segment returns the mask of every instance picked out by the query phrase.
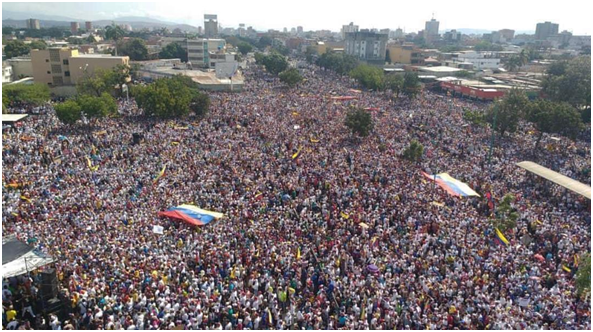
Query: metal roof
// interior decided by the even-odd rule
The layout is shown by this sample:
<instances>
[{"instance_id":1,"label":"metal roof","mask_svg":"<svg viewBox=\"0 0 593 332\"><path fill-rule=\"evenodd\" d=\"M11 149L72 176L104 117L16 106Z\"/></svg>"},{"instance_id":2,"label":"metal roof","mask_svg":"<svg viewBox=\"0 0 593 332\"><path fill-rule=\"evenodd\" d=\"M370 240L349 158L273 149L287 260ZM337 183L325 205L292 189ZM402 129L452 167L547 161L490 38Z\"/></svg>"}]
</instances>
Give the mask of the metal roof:
<instances>
[{"instance_id":1,"label":"metal roof","mask_svg":"<svg viewBox=\"0 0 593 332\"><path fill-rule=\"evenodd\" d=\"M518 166L532 173L540 176L563 187L581 195L591 200L591 187L552 170L530 161L524 161L516 164Z\"/></svg>"},{"instance_id":2,"label":"metal roof","mask_svg":"<svg viewBox=\"0 0 593 332\"><path fill-rule=\"evenodd\" d=\"M29 115L27 114L2 114L2 122L8 122L10 123L17 122L27 117Z\"/></svg>"}]
</instances>

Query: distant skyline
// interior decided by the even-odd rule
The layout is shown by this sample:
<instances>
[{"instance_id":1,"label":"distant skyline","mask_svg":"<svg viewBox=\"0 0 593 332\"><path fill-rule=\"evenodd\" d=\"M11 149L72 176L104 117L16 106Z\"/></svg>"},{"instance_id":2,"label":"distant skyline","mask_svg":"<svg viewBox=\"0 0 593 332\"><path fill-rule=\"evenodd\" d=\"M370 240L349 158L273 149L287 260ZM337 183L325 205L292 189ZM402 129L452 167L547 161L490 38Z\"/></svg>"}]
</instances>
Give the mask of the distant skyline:
<instances>
[{"instance_id":1,"label":"distant skyline","mask_svg":"<svg viewBox=\"0 0 593 332\"><path fill-rule=\"evenodd\" d=\"M417 2L373 1L361 1L356 3L349 1L296 0L286 1L255 0L251 1L229 0L221 2L210 1L206 3L173 1L157 2L2 2L2 9L7 11L32 13L32 19L35 13L73 18L80 20L102 20L128 16L147 17L172 22L203 26L203 14L217 14L219 22L223 27L238 27L240 22L259 30L291 28L301 26L306 30L329 30L337 32L344 25L353 22L361 28L394 29L401 28L408 32L416 32L423 29L425 21L430 20L432 16L440 22L439 33L452 29L481 29L491 31L508 28L520 31L534 31L537 23L547 21L558 23L561 31L567 30L576 35L591 35L591 30L589 6L582 1L566 1L551 3L544 1L507 1L503 0L488 4L462 0L451 3L440 1L425 0L420 7Z\"/></svg>"}]
</instances>

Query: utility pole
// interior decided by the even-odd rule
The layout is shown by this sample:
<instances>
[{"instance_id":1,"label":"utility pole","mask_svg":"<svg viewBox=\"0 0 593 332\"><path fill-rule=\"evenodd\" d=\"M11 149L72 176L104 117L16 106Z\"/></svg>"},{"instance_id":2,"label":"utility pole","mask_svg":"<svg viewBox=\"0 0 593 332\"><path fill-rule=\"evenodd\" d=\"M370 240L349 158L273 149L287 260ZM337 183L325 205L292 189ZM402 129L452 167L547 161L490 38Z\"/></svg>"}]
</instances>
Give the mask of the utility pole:
<instances>
[{"instance_id":1,"label":"utility pole","mask_svg":"<svg viewBox=\"0 0 593 332\"><path fill-rule=\"evenodd\" d=\"M495 104L494 109L494 115L493 122L491 130L492 133L491 138L489 153L488 160L489 170L490 176L492 176L491 171L492 168L491 159L493 148L495 136L495 130L496 122L498 111L498 106L499 105Z\"/></svg>"}]
</instances>

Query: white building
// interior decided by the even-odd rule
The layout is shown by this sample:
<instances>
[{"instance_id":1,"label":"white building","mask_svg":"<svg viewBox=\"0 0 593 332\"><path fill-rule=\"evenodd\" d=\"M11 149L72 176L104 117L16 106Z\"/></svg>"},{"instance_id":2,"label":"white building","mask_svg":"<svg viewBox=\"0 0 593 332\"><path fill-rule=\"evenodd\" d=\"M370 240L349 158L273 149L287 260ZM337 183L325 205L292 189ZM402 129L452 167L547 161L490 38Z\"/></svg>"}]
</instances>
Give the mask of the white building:
<instances>
[{"instance_id":1,"label":"white building","mask_svg":"<svg viewBox=\"0 0 593 332\"><path fill-rule=\"evenodd\" d=\"M5 83L12 82L12 66L4 62L3 61L2 68L2 73L3 71L2 78L2 83Z\"/></svg>"},{"instance_id":2,"label":"white building","mask_svg":"<svg viewBox=\"0 0 593 332\"><path fill-rule=\"evenodd\" d=\"M495 58L492 53L488 52L465 51L461 51L457 57L458 62L472 63L475 70L492 70L497 69L501 67L500 60L499 58Z\"/></svg>"}]
</instances>

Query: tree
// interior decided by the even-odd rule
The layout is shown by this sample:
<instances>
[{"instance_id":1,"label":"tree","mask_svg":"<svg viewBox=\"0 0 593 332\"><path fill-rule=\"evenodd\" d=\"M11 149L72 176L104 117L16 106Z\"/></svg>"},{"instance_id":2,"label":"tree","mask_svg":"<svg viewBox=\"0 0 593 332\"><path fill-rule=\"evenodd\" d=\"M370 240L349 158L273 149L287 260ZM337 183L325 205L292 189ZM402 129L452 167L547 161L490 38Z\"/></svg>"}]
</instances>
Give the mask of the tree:
<instances>
[{"instance_id":1,"label":"tree","mask_svg":"<svg viewBox=\"0 0 593 332\"><path fill-rule=\"evenodd\" d=\"M292 87L296 86L297 84L303 80L303 79L299 72L296 68L291 68L286 70L279 74L279 77L281 81Z\"/></svg>"},{"instance_id":2,"label":"tree","mask_svg":"<svg viewBox=\"0 0 593 332\"><path fill-rule=\"evenodd\" d=\"M81 79L79 81L77 85L77 92L80 94L87 94L99 97L104 93L113 93L117 86L117 90L121 93L123 86L127 82L130 75L131 67L129 66L120 64L109 70L97 69L93 74L87 74Z\"/></svg>"},{"instance_id":3,"label":"tree","mask_svg":"<svg viewBox=\"0 0 593 332\"><path fill-rule=\"evenodd\" d=\"M502 232L516 227L516 220L518 219L519 215L516 209L511 205L515 200L515 196L509 193L504 196L502 201L496 206L495 218L491 220L494 226Z\"/></svg>"},{"instance_id":4,"label":"tree","mask_svg":"<svg viewBox=\"0 0 593 332\"><path fill-rule=\"evenodd\" d=\"M130 60L135 61L140 61L148 59L148 50L144 41L144 40L137 38L133 38L121 44L120 48L120 52L122 55L126 55L130 57ZM116 50L117 53L117 47Z\"/></svg>"},{"instance_id":5,"label":"tree","mask_svg":"<svg viewBox=\"0 0 593 332\"><path fill-rule=\"evenodd\" d=\"M22 55L28 54L30 52L30 48L23 42L19 40L9 40L4 47L4 52L3 52L6 57L6 59L8 59Z\"/></svg>"},{"instance_id":6,"label":"tree","mask_svg":"<svg viewBox=\"0 0 593 332\"><path fill-rule=\"evenodd\" d=\"M378 67L362 64L351 71L350 76L355 79L364 87L368 89L377 90L381 90L383 87L383 71Z\"/></svg>"},{"instance_id":7,"label":"tree","mask_svg":"<svg viewBox=\"0 0 593 332\"><path fill-rule=\"evenodd\" d=\"M263 50L268 46L271 46L273 42L272 38L271 38L268 36L263 36L259 39L258 46L259 48Z\"/></svg>"},{"instance_id":8,"label":"tree","mask_svg":"<svg viewBox=\"0 0 593 332\"><path fill-rule=\"evenodd\" d=\"M404 75L403 92L411 98L414 98L420 91L420 82L416 73L412 72L406 72Z\"/></svg>"},{"instance_id":9,"label":"tree","mask_svg":"<svg viewBox=\"0 0 593 332\"><path fill-rule=\"evenodd\" d=\"M530 104L527 119L533 123L539 132L539 134L534 148L536 150L544 133L557 134L563 135L568 137L574 139L579 131L581 126L581 114L568 103L558 103L540 99Z\"/></svg>"},{"instance_id":10,"label":"tree","mask_svg":"<svg viewBox=\"0 0 593 332\"><path fill-rule=\"evenodd\" d=\"M118 55L117 48L118 41L122 39L125 35L125 31L120 27L118 26L113 22L112 21L112 25L106 27L105 30L105 39L114 41L116 46L115 47L115 53L116 57Z\"/></svg>"},{"instance_id":11,"label":"tree","mask_svg":"<svg viewBox=\"0 0 593 332\"><path fill-rule=\"evenodd\" d=\"M178 75L173 77L189 89L191 94L191 99L189 107L191 112L196 113L194 114L200 118L205 117L208 112L210 101L208 94L200 91L197 83L193 81L189 76Z\"/></svg>"},{"instance_id":12,"label":"tree","mask_svg":"<svg viewBox=\"0 0 593 332\"><path fill-rule=\"evenodd\" d=\"M280 44L276 46L275 45L274 50L277 52L283 55L284 56L288 56L290 54L290 50L286 47L283 45Z\"/></svg>"},{"instance_id":13,"label":"tree","mask_svg":"<svg viewBox=\"0 0 593 332\"><path fill-rule=\"evenodd\" d=\"M412 140L412 141L408 147L404 151L402 155L404 158L410 161L415 162L419 161L422 157L424 150L424 148L422 144L421 144L416 140Z\"/></svg>"},{"instance_id":14,"label":"tree","mask_svg":"<svg viewBox=\"0 0 593 332\"><path fill-rule=\"evenodd\" d=\"M237 46L240 53L244 55L252 51L253 48L251 44L244 42L239 42Z\"/></svg>"},{"instance_id":15,"label":"tree","mask_svg":"<svg viewBox=\"0 0 593 332\"><path fill-rule=\"evenodd\" d=\"M399 97L400 93L402 92L404 83L404 79L402 75L392 74L388 75L385 75L384 80L383 87L387 90L391 90L395 97Z\"/></svg>"},{"instance_id":16,"label":"tree","mask_svg":"<svg viewBox=\"0 0 593 332\"><path fill-rule=\"evenodd\" d=\"M368 136L373 129L374 125L371 115L367 112L362 109L351 109L347 114L345 120L345 125L350 128L353 134L355 133L360 136L364 137Z\"/></svg>"},{"instance_id":17,"label":"tree","mask_svg":"<svg viewBox=\"0 0 593 332\"><path fill-rule=\"evenodd\" d=\"M281 72L287 69L288 65L288 62L285 57L278 53L275 52L263 57L263 64L268 72L274 75L278 75Z\"/></svg>"},{"instance_id":18,"label":"tree","mask_svg":"<svg viewBox=\"0 0 593 332\"><path fill-rule=\"evenodd\" d=\"M516 131L519 120L525 116L529 103L528 99L524 92L518 89L513 89L500 100L496 101L494 105L486 112L486 120L491 123L495 123L496 129L502 137L506 131L513 133Z\"/></svg>"},{"instance_id":19,"label":"tree","mask_svg":"<svg viewBox=\"0 0 593 332\"><path fill-rule=\"evenodd\" d=\"M107 93L103 93L101 96L97 97L89 95L82 95L77 98L76 102L80 107L81 111L89 118L102 118L110 115L117 114L117 105L115 101L112 96Z\"/></svg>"},{"instance_id":20,"label":"tree","mask_svg":"<svg viewBox=\"0 0 593 332\"><path fill-rule=\"evenodd\" d=\"M182 62L186 62L188 61L187 56L187 52L179 43L175 42L173 42L164 47L159 54L159 58L164 59L172 59L179 58Z\"/></svg>"},{"instance_id":21,"label":"tree","mask_svg":"<svg viewBox=\"0 0 593 332\"><path fill-rule=\"evenodd\" d=\"M137 86L133 91L138 106L143 109L146 115L164 118L171 118L182 117L188 114L190 110L190 105L193 96L190 88L177 76L170 78L165 78L159 79L150 85L146 86Z\"/></svg>"},{"instance_id":22,"label":"tree","mask_svg":"<svg viewBox=\"0 0 593 332\"><path fill-rule=\"evenodd\" d=\"M264 61L265 55L261 53L258 52L254 54L254 58L256 62L256 64L261 65L265 64L264 63Z\"/></svg>"},{"instance_id":23,"label":"tree","mask_svg":"<svg viewBox=\"0 0 593 332\"><path fill-rule=\"evenodd\" d=\"M506 60L504 64L507 70L512 72L516 71L523 65L522 61L520 57L516 55L513 55Z\"/></svg>"},{"instance_id":24,"label":"tree","mask_svg":"<svg viewBox=\"0 0 593 332\"><path fill-rule=\"evenodd\" d=\"M349 55L336 53L332 51L328 51L320 56L317 60L316 64L321 67L332 70L336 72L341 75L349 74L359 65L359 61L356 57Z\"/></svg>"},{"instance_id":25,"label":"tree","mask_svg":"<svg viewBox=\"0 0 593 332\"><path fill-rule=\"evenodd\" d=\"M67 101L55 105L54 107L57 116L60 121L65 124L73 124L77 121L81 119L81 106L74 100L67 100Z\"/></svg>"},{"instance_id":26,"label":"tree","mask_svg":"<svg viewBox=\"0 0 593 332\"><path fill-rule=\"evenodd\" d=\"M31 85L15 84L9 85L2 88L3 104L5 103L7 107L13 104L25 104L40 105L50 100L50 91L47 85L36 83Z\"/></svg>"},{"instance_id":27,"label":"tree","mask_svg":"<svg viewBox=\"0 0 593 332\"><path fill-rule=\"evenodd\" d=\"M480 111L476 110L469 110L464 108L463 111L463 119L473 124L478 126L485 127L487 123L486 117L484 113Z\"/></svg>"},{"instance_id":28,"label":"tree","mask_svg":"<svg viewBox=\"0 0 593 332\"><path fill-rule=\"evenodd\" d=\"M29 44L29 48L32 50L33 49L45 50L47 48L47 44L44 41L40 40L34 40Z\"/></svg>"},{"instance_id":29,"label":"tree","mask_svg":"<svg viewBox=\"0 0 593 332\"><path fill-rule=\"evenodd\" d=\"M307 46L305 53L306 61L309 63L313 63L313 57L318 54L317 53L316 48L312 46Z\"/></svg>"},{"instance_id":30,"label":"tree","mask_svg":"<svg viewBox=\"0 0 593 332\"><path fill-rule=\"evenodd\" d=\"M591 255L592 254L588 253L581 256L579 260L579 264L578 269L576 275L576 284L577 292L578 296L586 296L590 295L591 289Z\"/></svg>"},{"instance_id":31,"label":"tree","mask_svg":"<svg viewBox=\"0 0 593 332\"><path fill-rule=\"evenodd\" d=\"M560 62L551 65L546 73L546 75L542 81L542 92L546 98L556 102L566 102L578 109L591 108L591 56L580 56L568 62Z\"/></svg>"}]
</instances>

